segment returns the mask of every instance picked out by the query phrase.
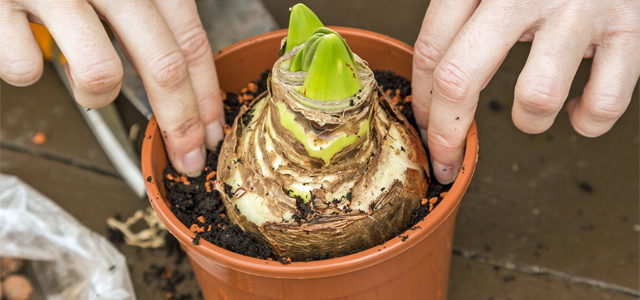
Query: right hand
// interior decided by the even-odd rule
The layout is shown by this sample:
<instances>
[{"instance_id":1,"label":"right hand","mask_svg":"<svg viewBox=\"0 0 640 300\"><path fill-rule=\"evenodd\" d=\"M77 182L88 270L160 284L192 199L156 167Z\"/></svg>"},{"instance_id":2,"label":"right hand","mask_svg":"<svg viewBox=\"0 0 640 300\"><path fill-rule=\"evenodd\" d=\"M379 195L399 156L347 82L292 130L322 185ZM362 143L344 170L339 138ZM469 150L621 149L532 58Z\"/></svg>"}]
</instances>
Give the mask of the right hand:
<instances>
[{"instance_id":1,"label":"right hand","mask_svg":"<svg viewBox=\"0 0 640 300\"><path fill-rule=\"evenodd\" d=\"M532 1L510 0L431 0L415 48L413 71L413 106L416 120L430 151L435 178L442 184L452 183L461 169L467 132L473 120L480 93L498 69L511 47L518 41L533 41L529 57L516 83L512 116L514 124L525 133L535 134L543 132L551 126L569 94L571 84L583 57L593 57L590 78L582 96L569 100L566 106L572 125L577 132L588 137L595 137L606 133L626 110L640 75L640 3L636 0L603 1L599 0L542 0Z\"/></svg>"},{"instance_id":2,"label":"right hand","mask_svg":"<svg viewBox=\"0 0 640 300\"><path fill-rule=\"evenodd\" d=\"M99 108L113 101L120 91L123 72L122 65L99 19L106 20L113 29L117 39L129 60L141 76L155 115L162 133L170 160L179 172L191 176L200 175L205 163L205 146L212 150L223 137L224 114L221 96L211 50L196 9L195 0L140 0L136 1L104 0L1 0L0 5L0 78L12 85L23 86L32 84L38 80L43 70L42 55L29 26L29 21L46 25L67 60L66 70L76 101L85 108Z\"/></svg>"}]
</instances>

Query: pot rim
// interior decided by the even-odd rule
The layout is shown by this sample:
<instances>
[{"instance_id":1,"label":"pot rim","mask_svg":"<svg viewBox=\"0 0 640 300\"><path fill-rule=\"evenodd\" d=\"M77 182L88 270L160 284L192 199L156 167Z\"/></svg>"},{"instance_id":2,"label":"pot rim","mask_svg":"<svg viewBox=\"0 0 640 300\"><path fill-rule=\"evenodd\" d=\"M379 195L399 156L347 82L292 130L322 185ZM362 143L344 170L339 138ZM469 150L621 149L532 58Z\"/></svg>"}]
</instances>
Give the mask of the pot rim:
<instances>
[{"instance_id":1,"label":"pot rim","mask_svg":"<svg viewBox=\"0 0 640 300\"><path fill-rule=\"evenodd\" d=\"M447 195L443 199L439 205L422 220L402 234L406 241L399 236L393 238L381 245L353 254L337 258L308 262L295 262L285 265L277 261L270 261L249 257L226 250L201 238L197 246L192 244L192 240L195 235L172 213L158 186L163 180L156 180L153 170L153 157L152 146L155 139L162 139L155 117L152 116L146 130L142 150L142 171L149 200L153 208L167 228L180 242L184 247L229 268L254 275L281 278L315 278L333 276L363 269L389 259L402 253L420 242L440 226L456 209L470 182L476 167L478 152L477 126L474 119L468 131L464 158L461 170ZM366 37L374 42L391 43L412 55L413 48L405 43L384 35L360 29L330 26L342 35ZM286 36L287 29L282 29L253 37L225 48L214 54L214 60L218 60L230 52L238 51L266 39Z\"/></svg>"}]
</instances>

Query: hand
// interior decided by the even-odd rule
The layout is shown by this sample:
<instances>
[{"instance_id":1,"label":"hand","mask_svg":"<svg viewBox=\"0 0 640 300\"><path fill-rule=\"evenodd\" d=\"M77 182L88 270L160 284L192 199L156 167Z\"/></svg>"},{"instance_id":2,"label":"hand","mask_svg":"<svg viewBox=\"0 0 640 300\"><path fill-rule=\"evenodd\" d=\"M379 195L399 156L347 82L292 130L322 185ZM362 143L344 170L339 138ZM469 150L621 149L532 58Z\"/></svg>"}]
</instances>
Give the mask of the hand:
<instances>
[{"instance_id":1,"label":"hand","mask_svg":"<svg viewBox=\"0 0 640 300\"><path fill-rule=\"evenodd\" d=\"M472 122L480 92L495 73L510 49L518 41L533 41L530 55L517 81L512 116L514 124L525 133L541 133L549 128L566 100L572 80L583 57L593 58L591 76L582 96L570 100L566 106L574 129L584 136L595 137L607 132L626 110L640 73L640 2L636 0L601 1L597 0L484 0L432 0L427 12L415 47L413 77L413 107L422 134L429 146L436 178L442 183L449 183L455 180L461 165L467 130Z\"/></svg>"},{"instance_id":2,"label":"hand","mask_svg":"<svg viewBox=\"0 0 640 300\"><path fill-rule=\"evenodd\" d=\"M128 58L141 76L163 135L169 157L178 171L191 177L200 174L205 165L205 147L214 148L223 137L224 112L211 50L206 35L199 18L194 0L141 0L137 1L83 0L38 1L30 0L6 0L0 2L0 77L8 83L19 86L29 85L38 80L42 73L43 66L42 55L29 26L29 21L46 25L67 60L66 71L76 99L83 107L98 108L111 102L119 93L123 72L122 65L100 21L104 19L109 23Z\"/></svg>"}]
</instances>

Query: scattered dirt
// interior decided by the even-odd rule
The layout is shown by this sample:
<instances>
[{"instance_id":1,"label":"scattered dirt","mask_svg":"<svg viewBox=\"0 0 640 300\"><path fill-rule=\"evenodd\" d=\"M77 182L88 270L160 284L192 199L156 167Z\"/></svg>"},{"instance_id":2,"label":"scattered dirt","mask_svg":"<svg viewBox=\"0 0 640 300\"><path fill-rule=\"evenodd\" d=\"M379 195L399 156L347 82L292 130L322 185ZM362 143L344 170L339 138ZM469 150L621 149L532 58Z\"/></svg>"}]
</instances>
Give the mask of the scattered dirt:
<instances>
[{"instance_id":1,"label":"scattered dirt","mask_svg":"<svg viewBox=\"0 0 640 300\"><path fill-rule=\"evenodd\" d=\"M240 227L230 222L220 196L216 190L212 188L216 175L218 156L218 152L208 151L205 170L199 177L190 178L180 175L170 164L164 172L164 181L172 211L181 222L195 233L193 244L197 246L202 238L224 249L248 256L264 259L276 260L284 264L292 263L290 258L275 258L266 244L257 238L254 234L242 231ZM382 89L413 126L417 128L411 104L411 84L407 79L392 72L375 70L374 75ZM222 97L224 101L225 117L227 125L231 125L235 119L241 107L266 90L266 80L269 75L269 70L261 74L261 79L248 84L239 94L228 92L222 92ZM427 215L439 204L452 185L442 186L434 180L430 184L427 198L423 201L421 206L415 209L405 229L396 232L396 236L403 234L406 230L410 229ZM161 276L163 272L167 272L166 268L159 267L149 271L149 278ZM306 261L322 260L331 258L328 254L319 253ZM113 242L120 241L121 237L114 233L109 232L109 239ZM356 249L347 253L342 253L338 256L345 256L362 251L367 249ZM407 239L409 235L404 235L403 242ZM177 251L182 252L177 245ZM178 281L179 277L171 280Z\"/></svg>"},{"instance_id":2,"label":"scattered dirt","mask_svg":"<svg viewBox=\"0 0 640 300\"><path fill-rule=\"evenodd\" d=\"M186 279L186 275L176 269L160 266L153 264L143 273L143 280L145 284L154 286L158 289L166 293L166 298L172 300L190 300L193 298L191 294L178 294L176 287Z\"/></svg>"},{"instance_id":3,"label":"scattered dirt","mask_svg":"<svg viewBox=\"0 0 640 300\"><path fill-rule=\"evenodd\" d=\"M32 139L32 143L36 145L42 145L46 143L47 141L47 136L42 132L37 132Z\"/></svg>"},{"instance_id":4,"label":"scattered dirt","mask_svg":"<svg viewBox=\"0 0 640 300\"><path fill-rule=\"evenodd\" d=\"M499 112L503 110L504 108L503 104L496 99L494 99L489 102L489 107L492 111Z\"/></svg>"},{"instance_id":5,"label":"scattered dirt","mask_svg":"<svg viewBox=\"0 0 640 300\"><path fill-rule=\"evenodd\" d=\"M592 194L595 192L594 189L590 183L586 181L582 181L578 183L578 187L583 191L587 193Z\"/></svg>"}]
</instances>

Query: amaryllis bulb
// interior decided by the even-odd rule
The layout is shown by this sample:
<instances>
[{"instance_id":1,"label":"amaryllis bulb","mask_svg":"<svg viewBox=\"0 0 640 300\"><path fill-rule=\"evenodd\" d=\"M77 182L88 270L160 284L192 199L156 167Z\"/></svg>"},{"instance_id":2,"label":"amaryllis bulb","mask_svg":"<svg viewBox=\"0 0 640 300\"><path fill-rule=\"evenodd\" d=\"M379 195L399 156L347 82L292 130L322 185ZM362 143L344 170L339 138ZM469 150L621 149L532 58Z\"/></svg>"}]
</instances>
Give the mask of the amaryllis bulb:
<instances>
[{"instance_id":1,"label":"amaryllis bulb","mask_svg":"<svg viewBox=\"0 0 640 300\"><path fill-rule=\"evenodd\" d=\"M366 62L352 52L346 42L337 32L324 27L304 4L293 7L290 29L286 44L287 51L275 63L267 83L268 92L242 108L222 146L218 163L216 188L221 194L231 221L265 241L276 256L302 260L319 255L336 255L374 246L387 240L406 225L412 213L426 195L429 180L427 158L419 137L406 120L390 103L375 81L374 75ZM312 22L320 26L304 36L300 33L312 27Z\"/></svg>"}]
</instances>

